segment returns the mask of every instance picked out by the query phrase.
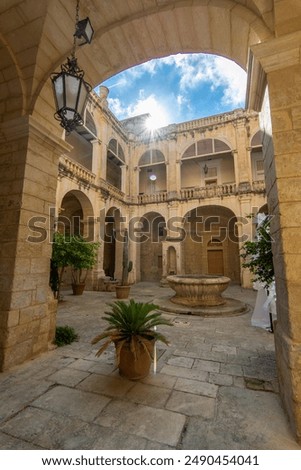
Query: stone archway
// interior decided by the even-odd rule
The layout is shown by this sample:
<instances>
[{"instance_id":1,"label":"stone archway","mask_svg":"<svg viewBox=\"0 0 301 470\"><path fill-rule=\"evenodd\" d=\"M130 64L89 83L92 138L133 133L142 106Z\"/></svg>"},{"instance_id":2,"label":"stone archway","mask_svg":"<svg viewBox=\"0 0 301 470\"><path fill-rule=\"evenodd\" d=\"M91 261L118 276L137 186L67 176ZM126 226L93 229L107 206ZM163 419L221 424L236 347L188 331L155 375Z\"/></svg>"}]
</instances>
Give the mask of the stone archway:
<instances>
[{"instance_id":1,"label":"stone archway","mask_svg":"<svg viewBox=\"0 0 301 470\"><path fill-rule=\"evenodd\" d=\"M140 255L140 265L141 281L160 281L162 277L163 271L162 241L165 239L165 227L166 225L164 217L160 214L156 212L149 212L140 218L140 224L141 224L139 241Z\"/></svg>"},{"instance_id":2,"label":"stone archway","mask_svg":"<svg viewBox=\"0 0 301 470\"><path fill-rule=\"evenodd\" d=\"M220 206L213 205L211 206L200 206L192 210L185 216L183 225L185 236L182 243L183 247L184 271L185 274L221 274L227 276L234 282L240 283L240 268L239 245L235 227L237 220L236 216L230 209Z\"/></svg>"},{"instance_id":3,"label":"stone archway","mask_svg":"<svg viewBox=\"0 0 301 470\"><path fill-rule=\"evenodd\" d=\"M57 229L67 234L78 235L90 241L94 240L94 212L92 203L85 194L78 190L72 190L65 194L60 204L57 224Z\"/></svg>"},{"instance_id":4,"label":"stone archway","mask_svg":"<svg viewBox=\"0 0 301 470\"><path fill-rule=\"evenodd\" d=\"M106 213L105 222L104 240L103 263L103 268L105 275L112 279L119 278L121 273L121 261L122 257L121 248L121 243L122 241L120 237L121 223L121 214L119 209L115 207L111 207Z\"/></svg>"},{"instance_id":5,"label":"stone archway","mask_svg":"<svg viewBox=\"0 0 301 470\"><path fill-rule=\"evenodd\" d=\"M153 58L186 51L215 53L231 58L249 71L248 105L254 109L261 109L264 86L268 82L275 154L264 146L269 212L275 216L272 222L272 233L275 237L278 325L275 336L282 398L296 435L301 439L300 393L301 389L299 359L301 347L300 308L299 296L301 263L300 244L300 200L300 87L301 66L299 53L300 39L301 3L294 0L243 0L213 0L184 3L180 1L148 2L147 7L140 2L134 2L130 11L122 1L109 11L105 19L102 14L103 2L92 0L83 6L83 17L93 12L97 27L92 55L83 47L78 53L80 65L86 72L87 79L94 85L119 71ZM36 303L43 312L41 322L49 315L47 296L49 270L46 266L51 247L28 247L22 234L27 222L37 211L49 223L48 205L54 206L58 159L61 154L70 150L61 138L62 132L53 119L53 103L49 76L65 59L70 52L74 27L73 3L62 0L39 2L38 10L30 0L24 0L17 4L13 1L1 2L0 11L2 28L0 42L2 83L0 96L1 122L0 134L1 148L1 187L4 195L0 213L6 238L2 239L2 256L5 263L0 263L0 272L8 281L4 286L0 307L2 316L0 354L1 370L17 364L46 349L49 338L38 328L34 337L30 334L24 340L24 326L14 320L12 328L10 319L32 305L32 299L36 299L35 271L28 273L29 290L21 306L18 302L23 290L12 289L11 285L19 285L17 270L20 263L34 255L45 268L39 270L44 300ZM266 137L272 134L269 116L263 122ZM16 14L19 21L12 24L11 20ZM55 27L59 34L51 33Z\"/></svg>"}]
</instances>

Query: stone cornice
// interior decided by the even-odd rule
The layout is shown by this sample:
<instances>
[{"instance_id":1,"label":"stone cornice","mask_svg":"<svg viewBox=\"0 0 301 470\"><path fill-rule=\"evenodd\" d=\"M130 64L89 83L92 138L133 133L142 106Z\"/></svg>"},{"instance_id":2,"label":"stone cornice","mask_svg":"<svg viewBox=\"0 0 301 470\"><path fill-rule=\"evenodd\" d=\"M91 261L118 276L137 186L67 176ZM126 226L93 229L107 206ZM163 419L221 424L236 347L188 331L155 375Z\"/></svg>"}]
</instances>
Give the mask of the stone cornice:
<instances>
[{"instance_id":1,"label":"stone cornice","mask_svg":"<svg viewBox=\"0 0 301 470\"><path fill-rule=\"evenodd\" d=\"M67 142L55 134L51 132L44 126L39 123L36 119L31 116L22 116L6 122L0 124L0 143L6 143L29 137L30 135L34 135L42 140L51 147L55 147L58 153L68 153L73 148Z\"/></svg>"},{"instance_id":2,"label":"stone cornice","mask_svg":"<svg viewBox=\"0 0 301 470\"><path fill-rule=\"evenodd\" d=\"M260 112L261 110L267 83L266 73L264 71L259 61L254 56L253 52L250 50L248 65L247 87L246 98L246 108L254 110Z\"/></svg>"},{"instance_id":3,"label":"stone cornice","mask_svg":"<svg viewBox=\"0 0 301 470\"><path fill-rule=\"evenodd\" d=\"M255 57L260 63L265 73L268 73L296 65L300 65L301 61L300 59L301 41L301 31L299 31L294 33L274 38L268 41L251 46L251 49Z\"/></svg>"}]
</instances>

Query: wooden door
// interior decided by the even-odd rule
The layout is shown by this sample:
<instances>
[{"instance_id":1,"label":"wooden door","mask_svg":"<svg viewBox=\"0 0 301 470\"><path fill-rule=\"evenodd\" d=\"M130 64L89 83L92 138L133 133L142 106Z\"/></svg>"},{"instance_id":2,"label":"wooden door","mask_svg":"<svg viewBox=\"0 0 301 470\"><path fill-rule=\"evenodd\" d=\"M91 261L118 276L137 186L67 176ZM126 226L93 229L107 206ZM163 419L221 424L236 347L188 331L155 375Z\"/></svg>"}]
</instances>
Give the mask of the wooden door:
<instances>
[{"instance_id":1,"label":"wooden door","mask_svg":"<svg viewBox=\"0 0 301 470\"><path fill-rule=\"evenodd\" d=\"M212 249L207 251L208 263L208 274L220 275L224 275L224 267L223 254L223 250L219 249L215 250L213 250Z\"/></svg>"}]
</instances>

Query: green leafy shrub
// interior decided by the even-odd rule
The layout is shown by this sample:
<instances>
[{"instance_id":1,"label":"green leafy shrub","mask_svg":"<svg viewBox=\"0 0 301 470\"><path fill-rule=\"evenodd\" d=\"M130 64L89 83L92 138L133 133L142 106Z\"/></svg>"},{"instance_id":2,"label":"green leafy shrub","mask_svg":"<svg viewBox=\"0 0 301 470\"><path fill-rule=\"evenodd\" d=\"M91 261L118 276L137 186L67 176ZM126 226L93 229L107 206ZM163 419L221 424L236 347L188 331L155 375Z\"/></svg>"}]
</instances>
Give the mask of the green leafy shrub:
<instances>
[{"instance_id":1,"label":"green leafy shrub","mask_svg":"<svg viewBox=\"0 0 301 470\"><path fill-rule=\"evenodd\" d=\"M264 221L256 228L256 239L253 241L249 241L245 242L242 248L244 253L240 254L244 261L242 266L248 268L254 276L252 281L258 281L264 284L265 289L269 290L269 288L274 279L274 272L272 248L272 238L270 232L270 218L266 217Z\"/></svg>"},{"instance_id":2,"label":"green leafy shrub","mask_svg":"<svg viewBox=\"0 0 301 470\"><path fill-rule=\"evenodd\" d=\"M51 264L50 285L54 293L55 298L60 298L60 288L62 284L64 272L67 266L71 266L72 283L77 284L85 283L88 272L95 265L97 258L97 250L101 243L97 242L87 242L80 236L73 236L65 235L59 232L55 232L53 239Z\"/></svg>"},{"instance_id":3,"label":"green leafy shrub","mask_svg":"<svg viewBox=\"0 0 301 470\"><path fill-rule=\"evenodd\" d=\"M78 339L78 335L75 331L74 328L66 325L67 326L60 326L56 327L56 332L54 342L58 347L70 344Z\"/></svg>"}]
</instances>

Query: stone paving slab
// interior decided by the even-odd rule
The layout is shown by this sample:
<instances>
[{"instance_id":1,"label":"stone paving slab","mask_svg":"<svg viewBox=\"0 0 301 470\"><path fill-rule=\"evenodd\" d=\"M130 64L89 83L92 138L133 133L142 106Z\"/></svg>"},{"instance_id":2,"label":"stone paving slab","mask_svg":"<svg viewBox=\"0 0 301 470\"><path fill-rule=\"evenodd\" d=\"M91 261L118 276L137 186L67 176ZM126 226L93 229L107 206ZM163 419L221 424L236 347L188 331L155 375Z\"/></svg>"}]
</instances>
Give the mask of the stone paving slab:
<instances>
[{"instance_id":1,"label":"stone paving slab","mask_svg":"<svg viewBox=\"0 0 301 470\"><path fill-rule=\"evenodd\" d=\"M183 447L187 449L279 449L300 449L292 437L289 437L287 422L284 415L280 411L281 407L279 399L277 395L264 392L259 392L248 390L244 390L233 387L221 387L218 400L219 404L215 420L200 421L194 418L188 421L185 434L183 437ZM279 429L283 430L282 438L279 433Z\"/></svg>"},{"instance_id":2,"label":"stone paving slab","mask_svg":"<svg viewBox=\"0 0 301 470\"><path fill-rule=\"evenodd\" d=\"M77 417L88 422L93 421L110 400L108 397L102 396L84 391L58 385L47 392L39 398L32 402L33 406L55 412L66 416Z\"/></svg>"},{"instance_id":3,"label":"stone paving slab","mask_svg":"<svg viewBox=\"0 0 301 470\"><path fill-rule=\"evenodd\" d=\"M95 423L115 429L118 429L119 432L134 434L140 437L144 437L153 441L172 446L176 446L179 440L187 418L184 415L170 411L155 408L125 401L118 401L116 400L107 406L95 421Z\"/></svg>"},{"instance_id":4,"label":"stone paving slab","mask_svg":"<svg viewBox=\"0 0 301 470\"><path fill-rule=\"evenodd\" d=\"M155 408L163 408L170 395L170 390L162 387L154 386L149 384L137 383L127 392L125 399L133 402L151 406Z\"/></svg>"},{"instance_id":5,"label":"stone paving slab","mask_svg":"<svg viewBox=\"0 0 301 470\"><path fill-rule=\"evenodd\" d=\"M215 409L215 399L209 397L197 395L185 392L177 391L175 389L172 393L166 405L167 410L168 409L187 416L198 416L205 419L214 417Z\"/></svg>"},{"instance_id":6,"label":"stone paving slab","mask_svg":"<svg viewBox=\"0 0 301 470\"><path fill-rule=\"evenodd\" d=\"M107 396L112 397L121 397L125 395L134 385L134 383L121 377L108 376L92 373L78 385L77 388L83 390L90 392L97 393Z\"/></svg>"},{"instance_id":7,"label":"stone paving slab","mask_svg":"<svg viewBox=\"0 0 301 470\"><path fill-rule=\"evenodd\" d=\"M176 391L177 390L205 396L216 398L218 390L218 387L212 383L204 382L198 380L194 380L183 378L178 378L174 387Z\"/></svg>"}]
</instances>

